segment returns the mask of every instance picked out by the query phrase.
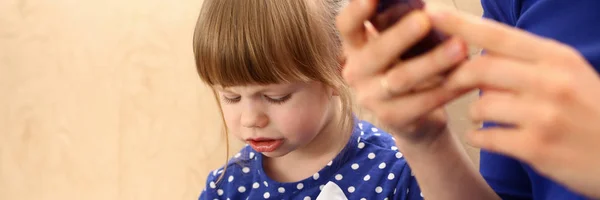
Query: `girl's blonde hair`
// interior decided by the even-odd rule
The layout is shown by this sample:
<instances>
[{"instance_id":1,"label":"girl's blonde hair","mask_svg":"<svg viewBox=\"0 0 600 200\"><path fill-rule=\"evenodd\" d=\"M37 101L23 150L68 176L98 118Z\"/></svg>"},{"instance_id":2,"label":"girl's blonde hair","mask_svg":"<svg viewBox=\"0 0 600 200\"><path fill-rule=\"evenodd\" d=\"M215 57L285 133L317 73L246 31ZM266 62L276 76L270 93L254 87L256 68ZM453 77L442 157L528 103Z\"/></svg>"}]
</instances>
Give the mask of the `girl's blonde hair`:
<instances>
[{"instance_id":1,"label":"girl's blonde hair","mask_svg":"<svg viewBox=\"0 0 600 200\"><path fill-rule=\"evenodd\" d=\"M339 126L344 132L350 134L353 121L352 103L350 90L341 76L341 63L342 57L341 42L334 24L336 16L347 0L204 0L200 15L196 25L193 43L196 63L198 73L203 82L209 85L225 87L229 86L274 84L298 81L318 81L336 90L340 97L341 103L342 120ZM228 140L227 128L224 126L226 140ZM216 98L219 103L219 96L213 89ZM229 155L229 144L227 144L227 155Z\"/></svg>"}]
</instances>

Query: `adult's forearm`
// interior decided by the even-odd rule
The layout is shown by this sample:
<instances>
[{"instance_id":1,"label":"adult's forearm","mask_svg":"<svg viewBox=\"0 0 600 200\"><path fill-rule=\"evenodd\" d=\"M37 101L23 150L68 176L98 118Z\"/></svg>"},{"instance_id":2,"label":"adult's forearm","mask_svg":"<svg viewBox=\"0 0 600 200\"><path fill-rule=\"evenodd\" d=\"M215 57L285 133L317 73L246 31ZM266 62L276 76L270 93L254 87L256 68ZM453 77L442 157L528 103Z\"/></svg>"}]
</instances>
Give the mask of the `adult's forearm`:
<instances>
[{"instance_id":1,"label":"adult's forearm","mask_svg":"<svg viewBox=\"0 0 600 200\"><path fill-rule=\"evenodd\" d=\"M397 139L397 145L404 155L418 182L425 199L464 200L469 199L479 200L484 199L500 199L497 195L485 181L471 161L458 139L451 134L447 128L442 134L434 141L427 145L417 144L413 144Z\"/></svg>"}]
</instances>

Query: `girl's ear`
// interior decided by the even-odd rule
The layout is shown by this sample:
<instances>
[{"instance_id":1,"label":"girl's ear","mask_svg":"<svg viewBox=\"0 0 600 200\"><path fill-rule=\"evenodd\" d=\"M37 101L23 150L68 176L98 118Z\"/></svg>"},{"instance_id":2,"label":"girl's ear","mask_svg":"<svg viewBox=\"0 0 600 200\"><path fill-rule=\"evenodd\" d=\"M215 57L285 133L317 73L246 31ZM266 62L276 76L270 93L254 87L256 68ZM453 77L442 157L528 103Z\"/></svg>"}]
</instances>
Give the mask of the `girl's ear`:
<instances>
[{"instance_id":1,"label":"girl's ear","mask_svg":"<svg viewBox=\"0 0 600 200\"><path fill-rule=\"evenodd\" d=\"M333 96L339 96L340 94L339 90L337 88L331 87L332 95Z\"/></svg>"},{"instance_id":2,"label":"girl's ear","mask_svg":"<svg viewBox=\"0 0 600 200\"><path fill-rule=\"evenodd\" d=\"M333 92L333 96L339 96L339 94L338 90L334 89Z\"/></svg>"},{"instance_id":3,"label":"girl's ear","mask_svg":"<svg viewBox=\"0 0 600 200\"><path fill-rule=\"evenodd\" d=\"M338 55L338 59L337 59L340 66L342 66L342 69L345 64L346 60L346 56L342 53L339 57Z\"/></svg>"},{"instance_id":4,"label":"girl's ear","mask_svg":"<svg viewBox=\"0 0 600 200\"><path fill-rule=\"evenodd\" d=\"M341 74L345 66L344 66L346 62L346 57L345 52L343 52L337 57L337 61L339 65L338 72Z\"/></svg>"}]
</instances>

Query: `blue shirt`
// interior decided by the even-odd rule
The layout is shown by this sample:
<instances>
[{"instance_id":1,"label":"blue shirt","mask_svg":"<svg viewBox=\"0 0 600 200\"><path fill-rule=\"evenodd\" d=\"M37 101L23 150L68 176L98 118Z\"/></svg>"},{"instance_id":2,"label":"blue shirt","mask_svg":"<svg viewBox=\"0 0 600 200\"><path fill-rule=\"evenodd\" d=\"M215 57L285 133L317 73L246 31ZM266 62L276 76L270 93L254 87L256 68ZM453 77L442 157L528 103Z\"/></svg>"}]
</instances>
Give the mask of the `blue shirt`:
<instances>
[{"instance_id":1,"label":"blue shirt","mask_svg":"<svg viewBox=\"0 0 600 200\"><path fill-rule=\"evenodd\" d=\"M246 146L230 161L226 170L218 169L209 174L205 189L200 196L199 200L228 199L294 199L313 200L318 197L325 184L333 183L342 191L348 199L364 199L368 200L375 199L379 200L388 199L422 199L415 177L411 175L411 171L402 155L396 148L394 138L367 122L357 120L351 137L348 143L341 153L314 175L298 182L286 183L274 181L267 176L262 166L263 155ZM222 173L226 173L218 184L217 179Z\"/></svg>"},{"instance_id":2,"label":"blue shirt","mask_svg":"<svg viewBox=\"0 0 600 200\"><path fill-rule=\"evenodd\" d=\"M600 67L600 0L481 0L484 11L484 17L510 25L544 37L549 38L568 44L580 52L597 71ZM480 162L480 171L491 187L504 199L565 199L574 200L586 198L543 176L538 173L528 165L509 157L488 152L482 150ZM484 128L496 125L492 123L484 123Z\"/></svg>"}]
</instances>

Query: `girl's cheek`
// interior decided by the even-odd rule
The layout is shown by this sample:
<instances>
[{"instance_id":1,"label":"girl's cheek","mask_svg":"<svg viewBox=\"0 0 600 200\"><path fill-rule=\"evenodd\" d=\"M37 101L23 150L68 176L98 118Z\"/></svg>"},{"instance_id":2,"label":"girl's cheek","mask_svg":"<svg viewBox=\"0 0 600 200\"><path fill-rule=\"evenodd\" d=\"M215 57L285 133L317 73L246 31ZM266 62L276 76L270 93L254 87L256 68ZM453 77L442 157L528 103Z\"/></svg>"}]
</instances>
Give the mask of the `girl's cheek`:
<instances>
[{"instance_id":1,"label":"girl's cheek","mask_svg":"<svg viewBox=\"0 0 600 200\"><path fill-rule=\"evenodd\" d=\"M226 122L224 122L228 129L233 132L237 132L240 120L239 115L240 117L240 113L235 111L235 109L225 105L225 106L222 107L223 111L223 117L225 121Z\"/></svg>"},{"instance_id":2,"label":"girl's cheek","mask_svg":"<svg viewBox=\"0 0 600 200\"><path fill-rule=\"evenodd\" d=\"M298 140L306 140L314 137L319 128L319 122L322 117L319 112L314 111L314 109L309 106L305 106L301 107L298 107L290 111L289 114L286 114L280 118L280 122L283 126L282 129L287 129L281 131L290 134L294 134L292 137L298 138Z\"/></svg>"}]
</instances>

